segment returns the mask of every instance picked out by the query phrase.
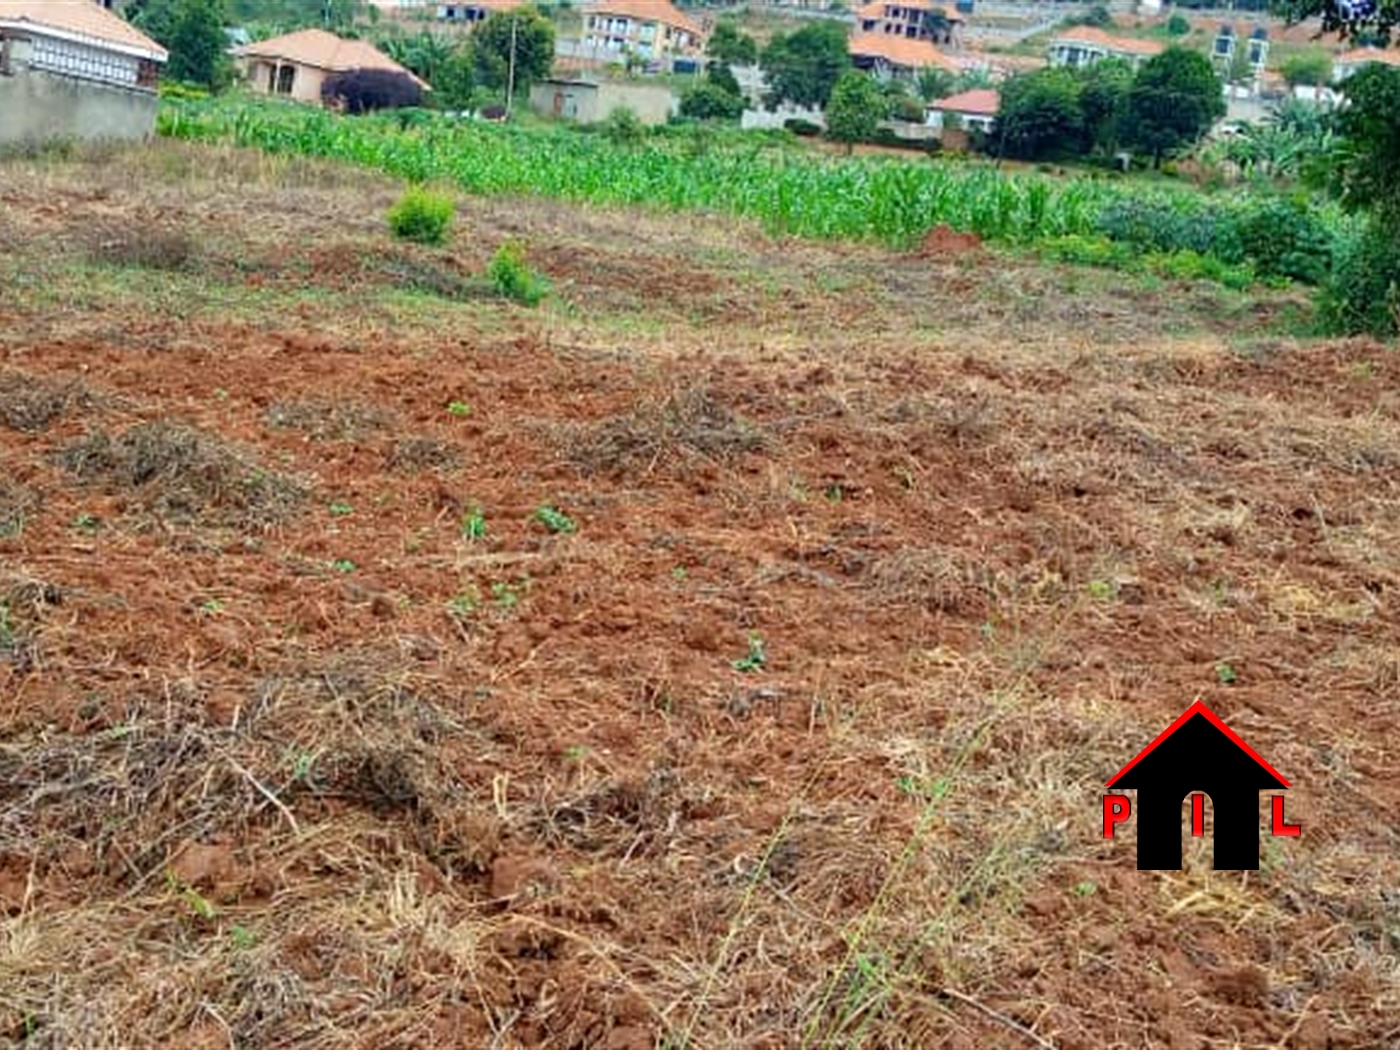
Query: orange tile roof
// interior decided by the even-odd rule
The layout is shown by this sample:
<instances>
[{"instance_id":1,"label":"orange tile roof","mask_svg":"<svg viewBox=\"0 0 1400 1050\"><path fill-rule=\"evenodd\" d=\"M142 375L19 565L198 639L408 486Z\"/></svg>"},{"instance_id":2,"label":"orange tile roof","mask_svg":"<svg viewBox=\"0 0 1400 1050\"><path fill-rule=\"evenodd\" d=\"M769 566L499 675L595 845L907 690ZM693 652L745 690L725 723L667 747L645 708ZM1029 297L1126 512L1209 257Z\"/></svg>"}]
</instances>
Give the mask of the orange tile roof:
<instances>
[{"instance_id":1,"label":"orange tile roof","mask_svg":"<svg viewBox=\"0 0 1400 1050\"><path fill-rule=\"evenodd\" d=\"M1337 56L1334 60L1334 64L1351 65L1359 65L1374 62L1400 67L1400 50L1384 50L1373 47L1363 47Z\"/></svg>"},{"instance_id":2,"label":"orange tile roof","mask_svg":"<svg viewBox=\"0 0 1400 1050\"><path fill-rule=\"evenodd\" d=\"M1090 26L1078 26L1066 30L1056 35L1053 42L1066 41L1095 45L1114 52L1147 55L1156 55L1165 50L1165 46L1158 42L1133 38L1115 37L1096 27Z\"/></svg>"},{"instance_id":3,"label":"orange tile roof","mask_svg":"<svg viewBox=\"0 0 1400 1050\"><path fill-rule=\"evenodd\" d=\"M932 67L941 68L953 73L961 72L961 67L945 55L930 41L909 38L892 34L864 33L851 38L848 52L854 57L866 57L883 59L892 65L916 69Z\"/></svg>"},{"instance_id":4,"label":"orange tile roof","mask_svg":"<svg viewBox=\"0 0 1400 1050\"><path fill-rule=\"evenodd\" d=\"M168 61L168 53L163 47L120 17L90 0L0 0L0 22L29 23L35 26L97 40L112 47L162 62Z\"/></svg>"},{"instance_id":5,"label":"orange tile roof","mask_svg":"<svg viewBox=\"0 0 1400 1050\"><path fill-rule=\"evenodd\" d=\"M999 110L1000 97L997 91L990 89L974 89L941 99L929 104L927 109L935 109L946 112L954 112L995 117Z\"/></svg>"},{"instance_id":6,"label":"orange tile roof","mask_svg":"<svg viewBox=\"0 0 1400 1050\"><path fill-rule=\"evenodd\" d=\"M233 52L237 57L275 59L335 72L357 69L373 69L404 73L424 88L430 88L427 83L365 41L342 38L320 29L308 29L238 47Z\"/></svg>"},{"instance_id":7,"label":"orange tile roof","mask_svg":"<svg viewBox=\"0 0 1400 1050\"><path fill-rule=\"evenodd\" d=\"M587 9L586 14L605 15L659 23L682 30L698 37L703 35L703 28L699 22L678 9L668 0L604 0Z\"/></svg>"}]
</instances>

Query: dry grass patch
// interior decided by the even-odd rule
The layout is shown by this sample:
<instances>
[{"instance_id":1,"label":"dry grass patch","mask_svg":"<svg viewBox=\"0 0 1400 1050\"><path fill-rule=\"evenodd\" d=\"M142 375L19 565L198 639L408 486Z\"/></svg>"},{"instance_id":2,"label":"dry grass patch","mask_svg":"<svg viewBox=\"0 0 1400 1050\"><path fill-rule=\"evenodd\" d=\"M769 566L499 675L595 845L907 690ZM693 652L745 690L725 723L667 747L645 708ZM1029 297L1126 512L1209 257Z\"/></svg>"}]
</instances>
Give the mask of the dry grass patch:
<instances>
[{"instance_id":1,"label":"dry grass patch","mask_svg":"<svg viewBox=\"0 0 1400 1050\"><path fill-rule=\"evenodd\" d=\"M308 492L303 484L259 466L252 456L195 429L165 422L138 424L116 436L100 428L60 452L60 462L81 479L104 484L110 491L134 493L149 511L175 519L212 519L250 526L267 526L287 518Z\"/></svg>"},{"instance_id":2,"label":"dry grass patch","mask_svg":"<svg viewBox=\"0 0 1400 1050\"><path fill-rule=\"evenodd\" d=\"M430 436L418 435L397 440L389 455L388 470L408 474L432 471L453 471L462 465L463 455L460 448Z\"/></svg>"},{"instance_id":3,"label":"dry grass patch","mask_svg":"<svg viewBox=\"0 0 1400 1050\"><path fill-rule=\"evenodd\" d=\"M36 376L17 370L0 372L0 423L13 430L32 433L41 431L69 412L86 412L94 406L96 399L84 382L76 378L60 380Z\"/></svg>"},{"instance_id":4,"label":"dry grass patch","mask_svg":"<svg viewBox=\"0 0 1400 1050\"><path fill-rule=\"evenodd\" d=\"M631 411L591 425L571 428L562 444L570 461L584 473L612 475L649 473L659 466L699 458L728 463L745 454L763 451L772 441L764 430L735 413L713 390L698 385L679 389L660 401L642 401Z\"/></svg>"},{"instance_id":5,"label":"dry grass patch","mask_svg":"<svg viewBox=\"0 0 1400 1050\"><path fill-rule=\"evenodd\" d=\"M998 594L999 578L995 569L982 560L950 548L906 547L882 556L873 563L870 570L870 583L875 601L885 607L913 607L952 615L983 616Z\"/></svg>"},{"instance_id":6,"label":"dry grass patch","mask_svg":"<svg viewBox=\"0 0 1400 1050\"><path fill-rule=\"evenodd\" d=\"M41 506L40 495L26 486L4 479L0 479L0 539L16 536L22 533L28 520L38 513Z\"/></svg>"},{"instance_id":7,"label":"dry grass patch","mask_svg":"<svg viewBox=\"0 0 1400 1050\"><path fill-rule=\"evenodd\" d=\"M91 261L105 265L146 269L169 272L186 272L197 268L200 258L199 246L191 235L183 231L137 224L102 230L92 237L87 248L87 255Z\"/></svg>"},{"instance_id":8,"label":"dry grass patch","mask_svg":"<svg viewBox=\"0 0 1400 1050\"><path fill-rule=\"evenodd\" d=\"M356 402L329 401L320 399L301 399L275 402L267 410L264 417L268 425L275 428L300 430L316 441L358 441L389 426L392 421L390 414L377 406Z\"/></svg>"}]
</instances>

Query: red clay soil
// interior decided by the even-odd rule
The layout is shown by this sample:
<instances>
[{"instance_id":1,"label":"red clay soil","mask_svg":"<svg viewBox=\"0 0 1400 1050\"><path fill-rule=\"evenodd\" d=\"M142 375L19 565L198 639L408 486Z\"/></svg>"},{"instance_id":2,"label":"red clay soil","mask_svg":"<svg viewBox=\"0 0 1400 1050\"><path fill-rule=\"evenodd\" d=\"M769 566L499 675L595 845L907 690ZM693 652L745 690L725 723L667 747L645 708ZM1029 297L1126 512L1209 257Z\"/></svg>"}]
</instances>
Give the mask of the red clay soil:
<instances>
[{"instance_id":1,"label":"red clay soil","mask_svg":"<svg viewBox=\"0 0 1400 1050\"><path fill-rule=\"evenodd\" d=\"M0 367L0 508L23 508L0 540L6 615L0 672L0 1039L23 1045L570 1047L1386 1047L1398 1036L1395 735L1400 717L1396 622L1400 383L1388 349L1367 343L1253 344L1248 354L1212 337L1113 342L1046 326L1041 347L957 335L921 344L900 303L874 307L877 343L679 263L671 287L735 295L752 327L667 338L493 304L388 331L324 303L253 321L68 310L61 322L37 297L12 306ZM1130 835L1099 837L1101 783L1194 699L1203 699L1293 781L1287 804L1305 837L1266 843L1263 871L1214 874L1197 846L1182 873L1137 872ZM602 302L634 288L631 256L597 247ZM922 259L881 262L901 281L945 281ZM1011 278L979 261L973 297ZM553 533L536 514L549 504L573 529ZM485 536L463 527L479 507Z\"/></svg>"}]
</instances>

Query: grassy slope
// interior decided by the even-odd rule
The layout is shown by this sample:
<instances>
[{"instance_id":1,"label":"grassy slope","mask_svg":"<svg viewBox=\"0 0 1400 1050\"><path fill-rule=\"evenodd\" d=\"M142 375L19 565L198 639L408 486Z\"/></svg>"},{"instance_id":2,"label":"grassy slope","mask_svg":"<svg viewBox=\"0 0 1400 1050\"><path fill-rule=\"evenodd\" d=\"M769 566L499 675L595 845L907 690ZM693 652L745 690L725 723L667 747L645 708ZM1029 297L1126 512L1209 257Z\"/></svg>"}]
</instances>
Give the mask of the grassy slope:
<instances>
[{"instance_id":1,"label":"grassy slope","mask_svg":"<svg viewBox=\"0 0 1400 1050\"><path fill-rule=\"evenodd\" d=\"M6 633L0 655L0 1037L53 1045L713 1047L1024 1047L1028 1028L1057 1046L1377 1045L1395 1021L1395 775L1385 755L1396 726L1397 383L1392 361L1377 345L1299 343L1280 330L1294 299L1037 265L985 251L943 258L786 241L726 222L504 199L466 199L456 238L439 253L389 243L380 218L399 188L362 170L161 142L155 149L65 163L7 164L0 193L0 436ZM1288 807L1306 837L1267 847L1260 873L1211 872L1208 843L1190 843L1186 872L1137 873L1128 838L1106 844L1097 833L1100 784L1194 698L1204 699L1294 781ZM503 238L521 237L559 294L538 312L492 300L478 277ZM579 532L551 537L529 518L546 501L570 513ZM736 671L753 632L767 643L763 670ZM487 539L464 540L459 522L480 505Z\"/></svg>"}]
</instances>

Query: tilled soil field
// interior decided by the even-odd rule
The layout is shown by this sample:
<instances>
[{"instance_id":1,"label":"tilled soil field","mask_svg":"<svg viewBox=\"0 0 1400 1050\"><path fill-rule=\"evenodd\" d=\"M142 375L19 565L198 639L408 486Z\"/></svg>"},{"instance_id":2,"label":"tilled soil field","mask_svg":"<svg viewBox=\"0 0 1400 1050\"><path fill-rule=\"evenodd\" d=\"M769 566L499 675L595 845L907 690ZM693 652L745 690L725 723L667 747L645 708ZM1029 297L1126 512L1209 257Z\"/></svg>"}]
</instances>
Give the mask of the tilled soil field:
<instances>
[{"instance_id":1,"label":"tilled soil field","mask_svg":"<svg viewBox=\"0 0 1400 1050\"><path fill-rule=\"evenodd\" d=\"M1400 772L1393 744L1400 725L1400 368L1389 346L1293 338L1302 298L1040 265L971 244L900 255L862 246L780 242L733 223L527 201L462 199L452 244L432 251L392 241L382 217L401 188L355 170L163 143L141 150L0 163L0 1043L26 1047L899 1048L1380 1048L1400 1041ZM1292 781L1286 804L1301 838L1263 837L1259 871L1212 871L1210 837L1187 838L1184 871L1138 872L1131 824L1102 839L1103 783L1196 699L1203 701ZM499 300L480 274L505 239L517 238L554 293L536 310Z\"/></svg>"}]
</instances>

